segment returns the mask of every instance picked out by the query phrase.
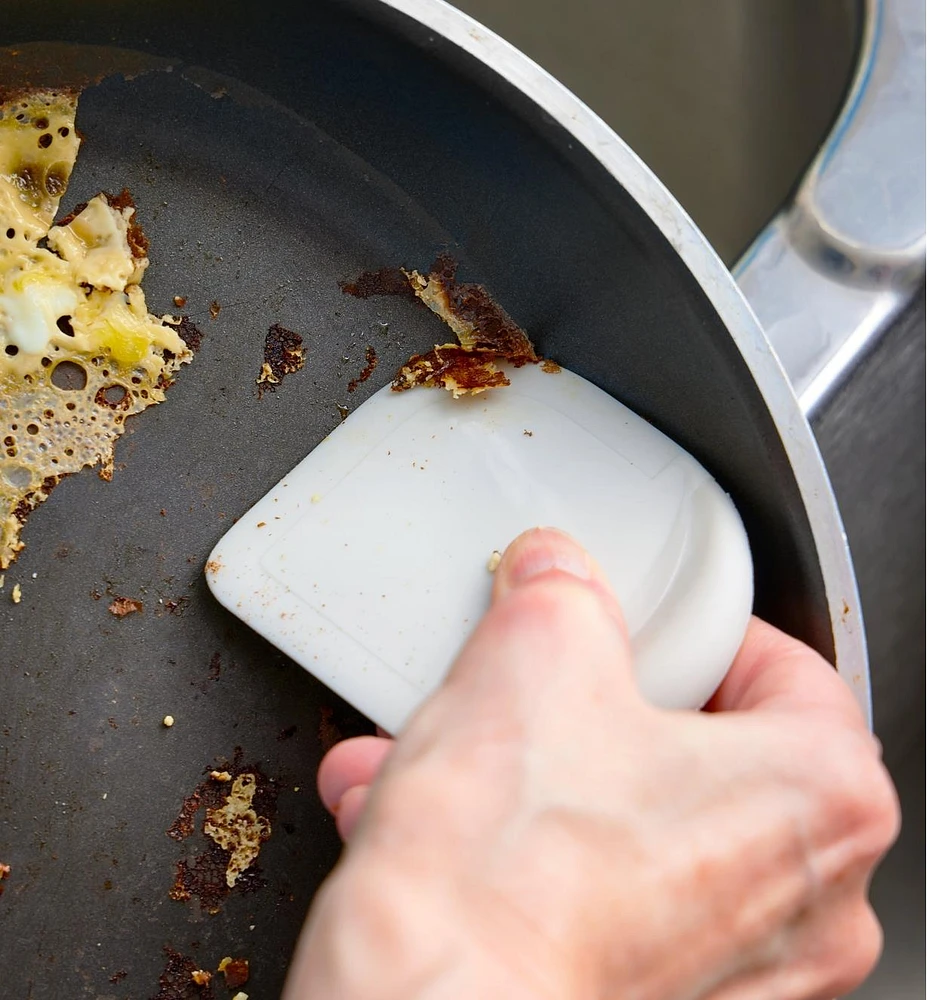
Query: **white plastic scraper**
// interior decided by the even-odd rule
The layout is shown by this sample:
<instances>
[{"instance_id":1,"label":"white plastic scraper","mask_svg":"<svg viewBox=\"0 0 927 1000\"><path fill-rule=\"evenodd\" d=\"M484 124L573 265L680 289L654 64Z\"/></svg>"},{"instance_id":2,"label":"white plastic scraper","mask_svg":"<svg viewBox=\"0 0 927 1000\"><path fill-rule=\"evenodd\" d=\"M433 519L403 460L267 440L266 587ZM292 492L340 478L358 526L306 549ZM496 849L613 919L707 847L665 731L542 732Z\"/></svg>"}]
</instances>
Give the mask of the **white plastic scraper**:
<instances>
[{"instance_id":1,"label":"white plastic scraper","mask_svg":"<svg viewBox=\"0 0 927 1000\"><path fill-rule=\"evenodd\" d=\"M698 707L708 699L725 674L744 634L752 606L752 565L746 536L734 505L704 469L686 452L606 393L566 369L551 375L535 365L508 372L512 386L456 399L444 390L419 388L397 393L385 387L357 409L222 538L209 559L207 575L213 593L226 607L382 727L394 734L440 681L489 603L492 557L525 529L540 525L561 527L588 548L604 568L623 606L631 634L640 684L648 699L667 708Z\"/></svg>"}]
</instances>

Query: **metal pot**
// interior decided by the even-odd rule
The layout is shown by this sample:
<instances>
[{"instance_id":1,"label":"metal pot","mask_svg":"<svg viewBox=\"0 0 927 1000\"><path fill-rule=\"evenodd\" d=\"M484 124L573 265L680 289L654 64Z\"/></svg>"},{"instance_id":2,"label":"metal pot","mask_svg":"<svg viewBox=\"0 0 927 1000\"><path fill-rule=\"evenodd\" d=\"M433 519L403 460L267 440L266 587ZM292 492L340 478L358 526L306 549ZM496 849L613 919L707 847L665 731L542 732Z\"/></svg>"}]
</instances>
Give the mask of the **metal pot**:
<instances>
[{"instance_id":1,"label":"metal pot","mask_svg":"<svg viewBox=\"0 0 927 1000\"><path fill-rule=\"evenodd\" d=\"M6 581L23 585L21 605L0 604L4 770L0 794L4 860L14 868L0 905L7 996L40 999L76 989L91 997L154 995L167 944L208 968L226 954L250 957L254 995L275 995L308 902L340 850L333 827L312 792L315 768L330 739L369 729L364 720L215 605L202 582L202 562L226 527L338 423L338 405L356 405L413 351L433 343L430 317L389 301L344 299L337 281L385 264L424 264L445 247L529 329L541 350L606 388L691 450L732 493L749 531L757 570L757 611L810 643L833 661L869 712L865 646L852 568L833 496L807 421L769 342L730 274L676 202L622 141L576 98L508 44L437 0L202 5L94 0L77 4L7 0L0 38L7 70L40 42L61 75L89 65L100 82L84 91L79 120L86 144L66 198L68 206L103 188L131 187L153 247L146 293L157 312L181 294L206 334L203 349L161 406L147 413L116 451L125 464L111 484L72 476L28 522L25 550ZM179 862L190 864L203 842L164 836L206 769L259 764L277 808L250 893L232 892L217 910L169 897ZM264 333L274 321L303 333L310 360L277 394L259 400L254 392ZM350 396L346 386L370 341L381 355L379 374ZM142 596L146 612L117 622L98 595Z\"/></svg>"}]
</instances>

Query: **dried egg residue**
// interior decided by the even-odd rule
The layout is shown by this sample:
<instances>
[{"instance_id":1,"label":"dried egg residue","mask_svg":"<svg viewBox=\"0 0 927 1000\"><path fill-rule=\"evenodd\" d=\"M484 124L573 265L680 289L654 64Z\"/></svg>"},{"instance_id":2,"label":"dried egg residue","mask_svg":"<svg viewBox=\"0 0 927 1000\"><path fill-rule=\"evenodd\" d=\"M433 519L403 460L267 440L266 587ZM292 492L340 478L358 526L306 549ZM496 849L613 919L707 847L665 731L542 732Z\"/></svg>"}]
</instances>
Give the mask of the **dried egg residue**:
<instances>
[{"instance_id":1,"label":"dried egg residue","mask_svg":"<svg viewBox=\"0 0 927 1000\"><path fill-rule=\"evenodd\" d=\"M205 834L212 838L218 846L231 853L226 872L226 882L230 888L234 887L238 878L257 858L262 843L271 836L271 824L267 818L259 816L251 805L257 786L255 774L246 772L236 777L223 805L208 811L203 829Z\"/></svg>"},{"instance_id":2,"label":"dried egg residue","mask_svg":"<svg viewBox=\"0 0 927 1000\"><path fill-rule=\"evenodd\" d=\"M98 195L56 226L51 224L67 186L80 144L74 125L77 96L51 91L20 96L0 105L0 462L0 570L8 568L24 545L19 536L28 514L44 501L63 476L99 464L102 479L112 478L114 445L128 417L162 400L176 370L193 356L175 326L148 313L140 282L148 264L147 242L135 219L135 208L127 191L118 196Z\"/></svg>"}]
</instances>

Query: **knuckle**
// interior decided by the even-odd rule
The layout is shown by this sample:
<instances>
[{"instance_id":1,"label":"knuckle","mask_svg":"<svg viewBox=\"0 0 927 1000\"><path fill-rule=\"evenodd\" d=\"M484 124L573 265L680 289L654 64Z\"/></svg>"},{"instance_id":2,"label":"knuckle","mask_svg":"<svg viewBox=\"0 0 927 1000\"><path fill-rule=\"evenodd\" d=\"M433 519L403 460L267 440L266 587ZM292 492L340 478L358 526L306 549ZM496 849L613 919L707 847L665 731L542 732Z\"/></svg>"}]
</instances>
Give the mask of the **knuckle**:
<instances>
[{"instance_id":1,"label":"knuckle","mask_svg":"<svg viewBox=\"0 0 927 1000\"><path fill-rule=\"evenodd\" d=\"M862 860L876 860L892 845L900 827L900 812L896 793L886 770L873 752L869 738L850 730L831 734L828 750L821 763L828 793L830 811L836 827L855 842Z\"/></svg>"},{"instance_id":2,"label":"knuckle","mask_svg":"<svg viewBox=\"0 0 927 1000\"><path fill-rule=\"evenodd\" d=\"M860 985L873 971L881 956L883 944L883 934L881 926L871 908L864 903L855 917L850 929L842 944L840 956L835 963L826 979L825 987L829 995L841 996L850 992Z\"/></svg>"}]
</instances>

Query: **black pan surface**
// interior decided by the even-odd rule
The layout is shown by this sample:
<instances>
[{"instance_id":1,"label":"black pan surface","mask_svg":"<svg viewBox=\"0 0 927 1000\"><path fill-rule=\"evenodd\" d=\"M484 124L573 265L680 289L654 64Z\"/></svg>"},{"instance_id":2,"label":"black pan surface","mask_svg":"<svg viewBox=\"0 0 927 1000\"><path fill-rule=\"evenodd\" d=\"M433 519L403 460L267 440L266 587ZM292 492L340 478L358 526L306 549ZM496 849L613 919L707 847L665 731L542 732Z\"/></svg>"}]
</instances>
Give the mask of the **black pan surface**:
<instances>
[{"instance_id":1,"label":"black pan surface","mask_svg":"<svg viewBox=\"0 0 927 1000\"><path fill-rule=\"evenodd\" d=\"M372 731L369 723L218 606L203 583L203 561L227 527L340 422L339 406L356 407L412 353L445 338L437 319L409 302L344 297L337 283L367 268L399 263L423 267L445 248L461 260L463 277L484 282L545 353L605 387L692 450L733 494L748 527L757 567L757 610L833 656L829 621L811 533L780 438L727 331L675 253L624 190L526 99L418 25L373 3L253 4L5 2L0 42L22 53L41 43L63 78L73 69L73 56L52 41L105 47L83 55L105 74L82 95L78 124L86 140L63 209L103 189L131 188L153 249L145 289L153 311L170 312L176 294L205 334L202 349L160 405L134 419L116 451L117 472L108 485L89 471L64 481L26 525L24 550L0 595L0 861L13 866L0 901L0 997L38 999L80 996L101 999L186 996L158 989L167 946L210 969L226 954L250 959L252 998L277 996L304 912L340 850L334 827L314 796L314 775L323 750L334 737ZM169 898L178 862L204 849L199 832L179 844L165 833L207 770L237 760L259 765L277 795L272 834L257 862L261 872L211 915L195 901ZM307 366L261 400L255 392L264 335L273 322L301 333L308 349ZM115 48L159 57L131 79L104 73L118 65ZM141 598L145 612L118 621L106 609L114 595ZM381 359L373 378L350 394L346 384L362 370L367 344ZM4 73L26 57L6 49ZM16 581L23 587L21 605L7 598Z\"/></svg>"}]
</instances>

